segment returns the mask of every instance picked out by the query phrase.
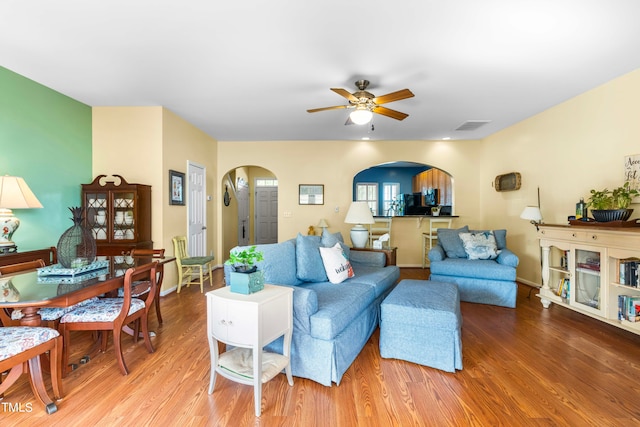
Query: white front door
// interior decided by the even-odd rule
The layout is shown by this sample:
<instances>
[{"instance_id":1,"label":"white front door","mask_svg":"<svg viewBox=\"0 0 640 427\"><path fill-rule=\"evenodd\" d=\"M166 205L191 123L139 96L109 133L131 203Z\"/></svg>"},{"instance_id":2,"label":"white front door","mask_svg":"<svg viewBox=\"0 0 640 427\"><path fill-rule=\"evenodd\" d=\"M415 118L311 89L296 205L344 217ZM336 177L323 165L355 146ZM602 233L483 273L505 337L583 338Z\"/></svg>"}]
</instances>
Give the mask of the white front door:
<instances>
[{"instance_id":1,"label":"white front door","mask_svg":"<svg viewBox=\"0 0 640 427\"><path fill-rule=\"evenodd\" d=\"M278 235L278 186L256 186L255 209L256 222L255 224L256 244L277 243Z\"/></svg>"},{"instance_id":2,"label":"white front door","mask_svg":"<svg viewBox=\"0 0 640 427\"><path fill-rule=\"evenodd\" d=\"M206 222L206 170L204 166L188 161L188 168L187 212L188 220L188 251L190 256L207 256Z\"/></svg>"}]
</instances>

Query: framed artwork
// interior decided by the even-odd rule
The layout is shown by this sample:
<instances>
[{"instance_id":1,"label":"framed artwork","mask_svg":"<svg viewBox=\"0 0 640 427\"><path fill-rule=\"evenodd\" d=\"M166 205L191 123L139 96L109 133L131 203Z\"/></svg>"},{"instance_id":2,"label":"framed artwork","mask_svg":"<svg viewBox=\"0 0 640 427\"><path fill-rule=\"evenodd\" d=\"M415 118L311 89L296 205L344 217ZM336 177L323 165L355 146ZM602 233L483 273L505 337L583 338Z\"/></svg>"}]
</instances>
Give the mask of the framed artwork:
<instances>
[{"instance_id":1,"label":"framed artwork","mask_svg":"<svg viewBox=\"0 0 640 427\"><path fill-rule=\"evenodd\" d=\"M316 185L301 184L299 187L299 205L324 205L324 185Z\"/></svg>"},{"instance_id":2,"label":"framed artwork","mask_svg":"<svg viewBox=\"0 0 640 427\"><path fill-rule=\"evenodd\" d=\"M172 170L169 170L169 178L170 200L170 205L185 205L184 194L185 178L185 174L183 173Z\"/></svg>"}]
</instances>

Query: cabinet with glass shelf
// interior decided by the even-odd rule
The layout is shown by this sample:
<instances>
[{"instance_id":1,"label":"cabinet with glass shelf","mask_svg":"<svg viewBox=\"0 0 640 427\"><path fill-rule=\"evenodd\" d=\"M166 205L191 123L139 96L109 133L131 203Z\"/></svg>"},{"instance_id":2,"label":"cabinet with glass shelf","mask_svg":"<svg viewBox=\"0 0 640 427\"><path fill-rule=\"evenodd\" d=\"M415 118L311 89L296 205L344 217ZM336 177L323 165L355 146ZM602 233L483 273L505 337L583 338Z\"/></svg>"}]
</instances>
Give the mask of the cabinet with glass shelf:
<instances>
[{"instance_id":1,"label":"cabinet with glass shelf","mask_svg":"<svg viewBox=\"0 0 640 427\"><path fill-rule=\"evenodd\" d=\"M134 248L152 248L151 233L151 186L142 184L129 184L122 176L114 175L112 181L105 175L98 175L91 184L82 184L82 201L85 212L85 226L91 230L96 241L98 255L125 255Z\"/></svg>"},{"instance_id":2,"label":"cabinet with glass shelf","mask_svg":"<svg viewBox=\"0 0 640 427\"><path fill-rule=\"evenodd\" d=\"M637 277L637 268L640 264L640 227L570 226L544 224L539 226L538 236L542 252L542 286L538 295L544 307L548 308L554 303L640 335L640 316L625 318L620 305L626 295L633 302L635 297L640 302L640 290ZM567 298L562 298L558 287L563 280L567 287ZM630 278L633 273L634 281Z\"/></svg>"}]
</instances>

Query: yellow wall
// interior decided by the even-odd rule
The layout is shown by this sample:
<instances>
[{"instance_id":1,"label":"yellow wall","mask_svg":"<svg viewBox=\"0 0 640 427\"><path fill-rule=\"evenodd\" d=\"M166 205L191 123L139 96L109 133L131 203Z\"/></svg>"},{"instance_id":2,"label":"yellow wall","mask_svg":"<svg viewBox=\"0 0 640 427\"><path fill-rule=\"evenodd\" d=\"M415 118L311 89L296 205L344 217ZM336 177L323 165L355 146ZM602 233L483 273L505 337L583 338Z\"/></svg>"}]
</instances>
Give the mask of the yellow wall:
<instances>
[{"instance_id":1,"label":"yellow wall","mask_svg":"<svg viewBox=\"0 0 640 427\"><path fill-rule=\"evenodd\" d=\"M461 216L457 223L478 226L482 223L478 213L480 209L479 182L480 173L478 162L484 144L480 141L275 141L233 142L218 141L218 169L223 174L242 165L259 165L272 172L279 182L278 208L279 214L279 241L295 237L298 232L306 235L309 225L316 225L322 217L330 224L329 231L340 231L348 239L350 226L343 222L352 198L352 187L353 177L362 170L378 164L394 161L412 161L433 165L453 175L456 198L456 214ZM421 265L421 230L415 221L402 220L398 234L410 237L402 240L402 248L398 254L398 264L403 265ZM302 206L298 204L298 184L324 184L324 205Z\"/></svg>"},{"instance_id":2,"label":"yellow wall","mask_svg":"<svg viewBox=\"0 0 640 427\"><path fill-rule=\"evenodd\" d=\"M623 181L623 156L640 153L640 122L637 118L640 107L640 69L621 77L479 141L254 141L246 142L216 141L161 107L94 107L94 173L120 173L130 181L152 184L154 189L154 240L169 248L171 235L186 231L186 209L168 206L166 191L167 169L186 170L187 158L207 166L207 193L213 192L213 208L209 210L209 241L219 264L223 262L236 234L234 208L223 208L224 174L247 165L256 165L271 171L279 181L279 241L290 239L325 217L332 232L339 231L348 237L349 226L343 222L352 197L352 180L356 173L371 166L392 161L413 161L432 165L452 174L458 226L466 224L473 228L507 228L509 246L522 258L517 277L525 282L540 283L539 252L534 227L518 217L525 206L537 203L537 190L539 186L544 220L548 223L565 223L580 197L588 197L590 188L618 187ZM415 220L402 219L392 233L402 242L398 257L399 265L421 265L421 232L426 228ZM325 184L325 204L318 206L298 206L298 184ZM492 186L495 176L514 171L522 174L522 188L518 191L497 193ZM251 169L239 171L251 182ZM161 218L161 228L155 221L158 214ZM636 210L634 217L640 217L640 208Z\"/></svg>"},{"instance_id":3,"label":"yellow wall","mask_svg":"<svg viewBox=\"0 0 640 427\"><path fill-rule=\"evenodd\" d=\"M541 209L545 223L567 224L567 216L575 214L575 205L581 197L588 198L590 189L614 188L624 183L623 162L625 156L640 153L640 96L640 70L636 70L508 128L485 139L481 172L481 192L483 223L488 227L507 227L510 247L520 256L521 262L517 275L523 280L540 284L540 260L534 226L518 218L524 206L537 204L537 188L540 187ZM496 193L490 185L497 174L514 171L522 173L522 187L520 191ZM640 205L630 206L636 210L632 218L640 217Z\"/></svg>"},{"instance_id":4,"label":"yellow wall","mask_svg":"<svg viewBox=\"0 0 640 427\"><path fill-rule=\"evenodd\" d=\"M162 107L94 107L92 111L93 143L93 168L94 176L101 174L120 174L129 182L152 185L152 239L156 248L164 247L168 254L173 254L171 238L176 235L185 234L187 229L186 206L170 206L168 192L168 169L187 173L187 159L207 167L207 194L214 194L216 187L214 178L217 174L215 158L216 141L170 111ZM221 250L213 234L217 226L215 210L207 203L207 218L208 232L207 247L217 255ZM177 282L177 269L168 266L165 270L164 290L174 287Z\"/></svg>"}]
</instances>

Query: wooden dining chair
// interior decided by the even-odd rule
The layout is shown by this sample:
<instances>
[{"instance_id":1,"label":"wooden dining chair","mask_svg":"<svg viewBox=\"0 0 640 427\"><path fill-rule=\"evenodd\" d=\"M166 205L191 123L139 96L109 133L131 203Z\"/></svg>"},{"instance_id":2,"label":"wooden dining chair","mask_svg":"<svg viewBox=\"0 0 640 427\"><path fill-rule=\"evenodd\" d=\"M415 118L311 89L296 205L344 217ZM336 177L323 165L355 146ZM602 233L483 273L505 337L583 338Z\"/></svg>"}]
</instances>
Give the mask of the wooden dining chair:
<instances>
[{"instance_id":1,"label":"wooden dining chair","mask_svg":"<svg viewBox=\"0 0 640 427\"><path fill-rule=\"evenodd\" d=\"M45 267L45 263L41 258L36 260L30 261L2 266L0 266L0 275L5 275L17 273L30 270L34 270L38 268Z\"/></svg>"},{"instance_id":2,"label":"wooden dining chair","mask_svg":"<svg viewBox=\"0 0 640 427\"><path fill-rule=\"evenodd\" d=\"M186 284L188 288L193 280L194 274L199 279L200 289L203 294L204 282L208 278L211 287L213 286L212 277L212 266L213 256L189 256L187 249L187 240L185 236L177 236L172 239L174 250L174 254L178 268L178 286L177 293L180 292L184 277L188 279ZM204 274L205 268L208 272L206 279Z\"/></svg>"},{"instance_id":3,"label":"wooden dining chair","mask_svg":"<svg viewBox=\"0 0 640 427\"><path fill-rule=\"evenodd\" d=\"M139 319L147 351L153 353L154 349L150 339L148 324L148 314L153 302L156 293L157 261L128 269L124 277L124 298L103 298L75 309L64 315L60 320L60 328L64 339L63 360L64 366L68 366L68 351L70 344L70 332L76 330L100 331L103 335L101 351L105 353L107 345L106 333L113 330L113 338L115 354L122 374L126 376L129 372L123 357L121 339L123 327L131 324L135 325L133 336L136 343L140 334L137 325ZM148 293L148 297L144 300L132 296L132 295Z\"/></svg>"},{"instance_id":4,"label":"wooden dining chair","mask_svg":"<svg viewBox=\"0 0 640 427\"><path fill-rule=\"evenodd\" d=\"M10 371L0 385L0 397L24 372L29 374L31 387L37 400L44 405L46 412L50 414L57 411L57 407L54 401L48 396L42 373L40 356L48 352L50 364L49 369L55 399L61 399L63 395L61 376L62 336L55 330L50 328L18 326L19 327L0 327L0 372Z\"/></svg>"},{"instance_id":5,"label":"wooden dining chair","mask_svg":"<svg viewBox=\"0 0 640 427\"><path fill-rule=\"evenodd\" d=\"M164 264L158 263L156 271L157 272L156 283L156 293L154 303L157 318L159 324L163 324L160 307L160 294L163 281L164 269ZM165 249L141 249L135 248L130 251L130 256L135 257L157 259L164 258Z\"/></svg>"}]
</instances>

